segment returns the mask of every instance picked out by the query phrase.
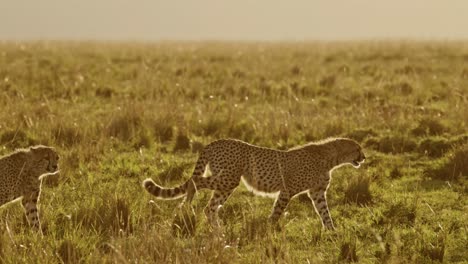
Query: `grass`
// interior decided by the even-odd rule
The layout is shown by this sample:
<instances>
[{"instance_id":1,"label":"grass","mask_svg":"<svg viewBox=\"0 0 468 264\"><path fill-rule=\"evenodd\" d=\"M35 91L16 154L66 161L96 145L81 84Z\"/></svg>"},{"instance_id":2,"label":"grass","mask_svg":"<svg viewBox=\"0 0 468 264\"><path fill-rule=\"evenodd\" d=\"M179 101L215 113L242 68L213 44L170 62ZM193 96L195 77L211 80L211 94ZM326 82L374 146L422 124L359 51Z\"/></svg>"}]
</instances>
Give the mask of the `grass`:
<instances>
[{"instance_id":1,"label":"grass","mask_svg":"<svg viewBox=\"0 0 468 264\"><path fill-rule=\"evenodd\" d=\"M61 156L61 174L44 181L40 207L45 230L43 238L28 229L20 204L14 203L0 207L0 262L5 263L121 263L333 263L341 262L376 263L442 262L461 263L468 259L467 171L468 91L467 66L468 46L463 42L271 43L144 43L9 42L0 45L0 155L34 144L47 144L57 148ZM280 222L280 231L267 226L267 221L273 202L268 198L254 196L243 187L239 187L219 212L223 230L216 232L208 227L202 211L211 194L202 190L195 198L193 211L185 211L178 207L180 201L158 201L142 190L141 181L149 176L159 184L173 186L189 178L201 147L213 140L229 136L267 147L284 149L311 141L336 136L352 137L364 146L367 161L357 170L348 166L335 170L328 194L328 201L337 231L324 231L309 199L302 196L292 201Z\"/></svg>"}]
</instances>

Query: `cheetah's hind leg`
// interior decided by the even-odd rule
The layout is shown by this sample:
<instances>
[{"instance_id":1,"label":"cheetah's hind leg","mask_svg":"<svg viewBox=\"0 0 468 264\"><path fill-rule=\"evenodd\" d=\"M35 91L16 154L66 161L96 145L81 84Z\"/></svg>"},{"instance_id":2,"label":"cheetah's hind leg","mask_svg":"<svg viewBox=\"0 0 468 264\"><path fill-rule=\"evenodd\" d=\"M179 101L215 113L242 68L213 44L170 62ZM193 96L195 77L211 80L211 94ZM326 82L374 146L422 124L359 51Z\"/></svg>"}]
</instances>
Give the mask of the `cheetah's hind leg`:
<instances>
[{"instance_id":1,"label":"cheetah's hind leg","mask_svg":"<svg viewBox=\"0 0 468 264\"><path fill-rule=\"evenodd\" d=\"M29 225L34 229L38 231L42 234L42 232L37 205L40 193L40 190L32 190L23 196L23 198L21 202L25 212Z\"/></svg>"},{"instance_id":2,"label":"cheetah's hind leg","mask_svg":"<svg viewBox=\"0 0 468 264\"><path fill-rule=\"evenodd\" d=\"M211 226L212 227L216 229L221 227L218 217L218 212L220 208L227 200L234 190L234 189L231 190L227 190L223 191L217 190L214 191L210 200L208 204L205 208L204 211L208 221Z\"/></svg>"}]
</instances>

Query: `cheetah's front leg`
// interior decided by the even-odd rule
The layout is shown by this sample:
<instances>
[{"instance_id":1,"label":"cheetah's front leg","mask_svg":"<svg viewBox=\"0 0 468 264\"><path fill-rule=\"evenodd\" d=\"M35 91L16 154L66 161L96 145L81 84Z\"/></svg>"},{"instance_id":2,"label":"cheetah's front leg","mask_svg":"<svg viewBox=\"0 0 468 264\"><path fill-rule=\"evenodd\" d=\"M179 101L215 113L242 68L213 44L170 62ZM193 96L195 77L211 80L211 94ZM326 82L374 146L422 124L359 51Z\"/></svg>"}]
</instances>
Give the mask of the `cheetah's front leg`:
<instances>
[{"instance_id":1,"label":"cheetah's front leg","mask_svg":"<svg viewBox=\"0 0 468 264\"><path fill-rule=\"evenodd\" d=\"M309 196L312 200L316 211L317 213L321 218L322 224L324 228L331 230L335 230L335 228L329 212L329 210L326 197L326 190L320 190L314 192L310 191L308 192Z\"/></svg>"},{"instance_id":2,"label":"cheetah's front leg","mask_svg":"<svg viewBox=\"0 0 468 264\"><path fill-rule=\"evenodd\" d=\"M41 231L40 226L39 214L38 212L37 203L39 198L40 192L40 190L33 190L29 192L27 192L24 196L23 194L22 204L26 214L29 223L31 227L37 230Z\"/></svg>"}]
</instances>

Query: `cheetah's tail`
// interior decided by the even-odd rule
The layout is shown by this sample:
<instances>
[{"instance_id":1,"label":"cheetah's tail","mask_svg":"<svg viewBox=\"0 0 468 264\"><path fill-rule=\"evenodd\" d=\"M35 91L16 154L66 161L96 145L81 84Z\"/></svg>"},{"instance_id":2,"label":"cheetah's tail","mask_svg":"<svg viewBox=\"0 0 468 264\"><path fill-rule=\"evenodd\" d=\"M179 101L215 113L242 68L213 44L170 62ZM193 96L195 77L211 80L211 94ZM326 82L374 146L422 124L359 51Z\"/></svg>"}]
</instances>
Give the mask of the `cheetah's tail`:
<instances>
[{"instance_id":1,"label":"cheetah's tail","mask_svg":"<svg viewBox=\"0 0 468 264\"><path fill-rule=\"evenodd\" d=\"M185 196L187 188L191 181L192 180L190 180L179 186L174 188L165 188L156 184L151 178L150 178L143 180L143 187L151 194L155 196L160 199L166 199L164 200L173 199L177 199L182 197Z\"/></svg>"},{"instance_id":2,"label":"cheetah's tail","mask_svg":"<svg viewBox=\"0 0 468 264\"><path fill-rule=\"evenodd\" d=\"M191 178L181 185L173 188L166 188L158 185L150 178L143 181L143 187L151 194L157 197L157 198L166 200L173 199L177 199L182 197L188 194L188 199L191 200L197 188L195 185L196 179L204 174L207 164L203 156L202 152L198 160Z\"/></svg>"}]
</instances>

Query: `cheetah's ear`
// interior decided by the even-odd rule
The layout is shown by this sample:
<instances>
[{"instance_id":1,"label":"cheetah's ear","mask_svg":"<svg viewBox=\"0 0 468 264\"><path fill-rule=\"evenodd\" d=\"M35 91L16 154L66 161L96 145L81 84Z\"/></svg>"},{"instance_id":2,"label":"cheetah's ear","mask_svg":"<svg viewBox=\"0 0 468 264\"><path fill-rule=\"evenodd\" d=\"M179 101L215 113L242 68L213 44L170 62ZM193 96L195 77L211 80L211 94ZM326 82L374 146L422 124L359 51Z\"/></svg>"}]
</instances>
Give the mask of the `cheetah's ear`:
<instances>
[{"instance_id":1,"label":"cheetah's ear","mask_svg":"<svg viewBox=\"0 0 468 264\"><path fill-rule=\"evenodd\" d=\"M34 146L30 147L30 151L34 154L41 154L43 149L43 147L39 145L38 146Z\"/></svg>"},{"instance_id":2,"label":"cheetah's ear","mask_svg":"<svg viewBox=\"0 0 468 264\"><path fill-rule=\"evenodd\" d=\"M41 146L31 146L30 149L32 152L36 152L39 151L40 147Z\"/></svg>"}]
</instances>

